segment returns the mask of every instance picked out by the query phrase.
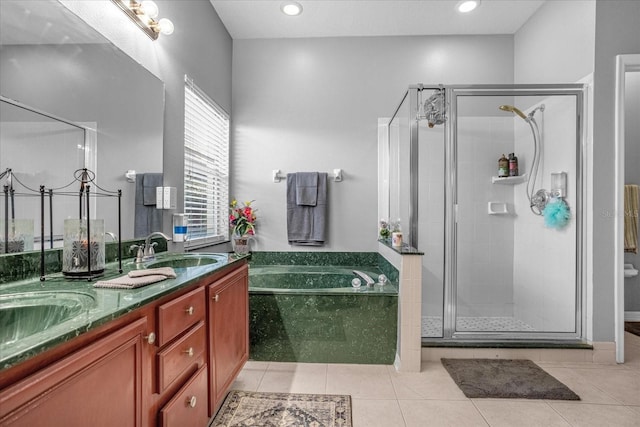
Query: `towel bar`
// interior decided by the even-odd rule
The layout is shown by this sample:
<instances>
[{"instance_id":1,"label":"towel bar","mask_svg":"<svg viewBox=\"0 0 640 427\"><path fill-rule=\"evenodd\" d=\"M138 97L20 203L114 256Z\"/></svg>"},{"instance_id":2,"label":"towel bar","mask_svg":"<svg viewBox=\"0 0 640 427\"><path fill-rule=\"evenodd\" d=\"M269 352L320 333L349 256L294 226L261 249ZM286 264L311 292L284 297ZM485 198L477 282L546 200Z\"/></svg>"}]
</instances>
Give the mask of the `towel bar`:
<instances>
[{"instance_id":1,"label":"towel bar","mask_svg":"<svg viewBox=\"0 0 640 427\"><path fill-rule=\"evenodd\" d=\"M272 170L272 180L274 183L278 183L285 178L282 173L280 169L276 169ZM343 180L343 170L341 169L333 169L333 181L336 182L342 182Z\"/></svg>"}]
</instances>

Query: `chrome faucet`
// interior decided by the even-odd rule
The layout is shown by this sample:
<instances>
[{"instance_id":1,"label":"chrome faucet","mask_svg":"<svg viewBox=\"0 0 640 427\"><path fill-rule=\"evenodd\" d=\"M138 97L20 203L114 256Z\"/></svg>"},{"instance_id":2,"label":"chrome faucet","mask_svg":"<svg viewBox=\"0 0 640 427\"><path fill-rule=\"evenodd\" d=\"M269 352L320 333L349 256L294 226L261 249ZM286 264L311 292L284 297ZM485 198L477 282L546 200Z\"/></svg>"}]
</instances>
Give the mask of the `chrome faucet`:
<instances>
[{"instance_id":1,"label":"chrome faucet","mask_svg":"<svg viewBox=\"0 0 640 427\"><path fill-rule=\"evenodd\" d=\"M369 287L373 287L376 283L370 276L363 272L357 270L353 270L353 272L356 276L360 276L365 282L368 288Z\"/></svg>"},{"instance_id":2,"label":"chrome faucet","mask_svg":"<svg viewBox=\"0 0 640 427\"><path fill-rule=\"evenodd\" d=\"M155 259L155 252L154 247L158 243L152 243L151 240L154 237L160 237L164 238L167 242L171 241L171 238L162 232L157 231L153 232L146 237L143 247L143 261L146 261Z\"/></svg>"}]
</instances>

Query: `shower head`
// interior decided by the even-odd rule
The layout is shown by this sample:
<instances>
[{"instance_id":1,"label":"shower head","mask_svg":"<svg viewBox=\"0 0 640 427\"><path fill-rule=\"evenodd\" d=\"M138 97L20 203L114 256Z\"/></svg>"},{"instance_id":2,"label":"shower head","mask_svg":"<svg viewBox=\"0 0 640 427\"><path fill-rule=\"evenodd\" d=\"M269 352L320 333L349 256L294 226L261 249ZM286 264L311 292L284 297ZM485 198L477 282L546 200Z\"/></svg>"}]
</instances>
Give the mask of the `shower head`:
<instances>
[{"instance_id":1,"label":"shower head","mask_svg":"<svg viewBox=\"0 0 640 427\"><path fill-rule=\"evenodd\" d=\"M515 107L510 105L500 105L499 108L500 110L505 111L512 112L516 114L522 118L522 119L527 120L527 117L522 111Z\"/></svg>"}]
</instances>

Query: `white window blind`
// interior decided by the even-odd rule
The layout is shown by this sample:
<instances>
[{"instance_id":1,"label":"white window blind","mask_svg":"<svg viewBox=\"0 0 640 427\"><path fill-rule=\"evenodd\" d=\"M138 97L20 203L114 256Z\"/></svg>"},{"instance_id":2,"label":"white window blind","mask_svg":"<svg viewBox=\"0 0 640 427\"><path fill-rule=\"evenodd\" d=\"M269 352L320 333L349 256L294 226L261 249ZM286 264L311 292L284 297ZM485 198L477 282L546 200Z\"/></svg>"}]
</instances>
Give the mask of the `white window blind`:
<instances>
[{"instance_id":1,"label":"white window blind","mask_svg":"<svg viewBox=\"0 0 640 427\"><path fill-rule=\"evenodd\" d=\"M229 179L228 175L229 165L229 115L200 89L189 77L185 75L185 123L184 156L185 160L184 199L185 215L188 227L186 247L197 247L226 240L228 239L228 195Z\"/></svg>"}]
</instances>

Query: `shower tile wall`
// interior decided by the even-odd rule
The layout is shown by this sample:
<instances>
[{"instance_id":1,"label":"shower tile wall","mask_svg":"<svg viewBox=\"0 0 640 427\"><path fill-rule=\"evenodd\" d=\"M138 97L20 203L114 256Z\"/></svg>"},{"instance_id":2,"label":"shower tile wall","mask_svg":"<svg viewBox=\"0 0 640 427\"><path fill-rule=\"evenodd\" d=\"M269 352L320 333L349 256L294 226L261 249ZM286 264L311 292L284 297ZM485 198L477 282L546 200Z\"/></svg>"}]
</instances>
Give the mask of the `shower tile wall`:
<instances>
[{"instance_id":1,"label":"shower tile wall","mask_svg":"<svg viewBox=\"0 0 640 427\"><path fill-rule=\"evenodd\" d=\"M444 290L444 242L445 236L444 203L445 187L444 182L445 160L444 126L429 128L424 125L418 127L419 137L419 213L418 218L419 248L426 254L422 258L422 316L432 319L436 319L435 325L440 325L423 331L423 336L436 337L442 336L442 325Z\"/></svg>"},{"instance_id":2,"label":"shower tile wall","mask_svg":"<svg viewBox=\"0 0 640 427\"><path fill-rule=\"evenodd\" d=\"M558 230L545 227L544 218L531 213L525 193L525 183L513 187L516 210L514 229L513 273L514 314L517 319L530 325L536 330L556 332L572 332L575 328L576 275L576 222L574 217L566 228ZM542 100L546 107L544 114L536 113L543 140L543 151L536 189L544 188L550 190L551 172L567 171L568 196L566 200L575 216L576 210L576 154L575 97L556 96ZM533 155L533 142L530 127L518 118L514 118L512 124L516 138L515 151L519 158L520 173L529 172ZM534 106L526 107L530 101L515 98L516 105L523 105L528 113Z\"/></svg>"},{"instance_id":3,"label":"shower tile wall","mask_svg":"<svg viewBox=\"0 0 640 427\"><path fill-rule=\"evenodd\" d=\"M458 117L458 196L457 247L457 317L513 317L513 291L514 217L507 215L489 215L487 205L489 201L505 202L510 210L513 210L513 186L491 184L491 177L497 175L498 158L513 151L513 126L511 117Z\"/></svg>"}]
</instances>

